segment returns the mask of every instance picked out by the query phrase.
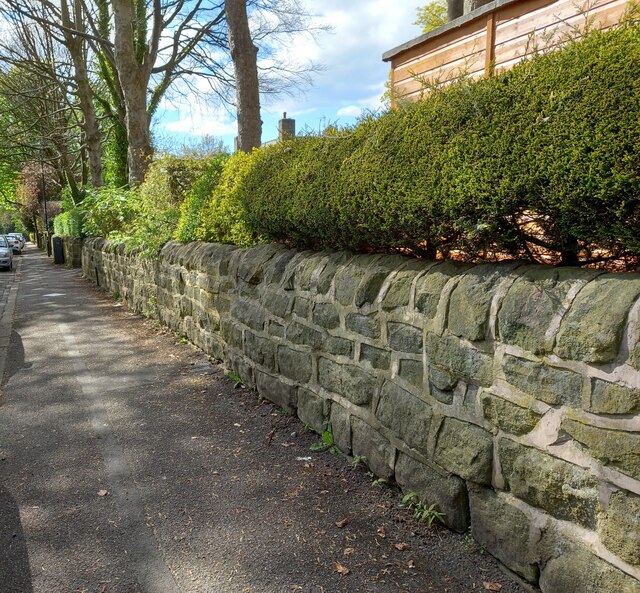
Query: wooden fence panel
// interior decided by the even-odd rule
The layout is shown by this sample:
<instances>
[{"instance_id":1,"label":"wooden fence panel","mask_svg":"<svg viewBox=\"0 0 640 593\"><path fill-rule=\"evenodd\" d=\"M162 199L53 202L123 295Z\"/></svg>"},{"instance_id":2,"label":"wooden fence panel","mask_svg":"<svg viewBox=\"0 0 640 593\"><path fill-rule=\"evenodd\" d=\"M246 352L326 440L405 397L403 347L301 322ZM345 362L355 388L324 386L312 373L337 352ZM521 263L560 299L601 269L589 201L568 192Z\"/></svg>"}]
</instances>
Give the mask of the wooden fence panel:
<instances>
[{"instance_id":1,"label":"wooden fence panel","mask_svg":"<svg viewBox=\"0 0 640 593\"><path fill-rule=\"evenodd\" d=\"M391 80L394 98L417 100L424 94L424 90L436 82L442 84L462 76L473 77L488 75L496 70L510 67L536 51L556 48L570 39L579 37L587 25L598 28L608 28L619 22L628 4L627 0L586 0L582 5L572 0L517 0L511 3L488 10L479 9L477 17L465 22L461 26L443 31L410 48L399 52L391 57Z\"/></svg>"}]
</instances>

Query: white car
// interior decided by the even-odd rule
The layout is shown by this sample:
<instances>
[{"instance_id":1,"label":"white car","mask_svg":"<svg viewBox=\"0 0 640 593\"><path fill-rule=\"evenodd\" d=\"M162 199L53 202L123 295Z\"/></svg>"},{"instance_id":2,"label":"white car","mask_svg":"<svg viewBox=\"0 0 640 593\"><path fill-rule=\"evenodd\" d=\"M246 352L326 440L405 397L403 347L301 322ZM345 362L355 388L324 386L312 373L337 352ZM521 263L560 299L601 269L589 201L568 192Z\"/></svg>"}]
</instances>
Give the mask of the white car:
<instances>
[{"instance_id":1,"label":"white car","mask_svg":"<svg viewBox=\"0 0 640 593\"><path fill-rule=\"evenodd\" d=\"M11 247L14 254L21 254L22 248L21 243L16 237L9 235L4 235L5 240L7 241L10 247Z\"/></svg>"},{"instance_id":2,"label":"white car","mask_svg":"<svg viewBox=\"0 0 640 593\"><path fill-rule=\"evenodd\" d=\"M4 236L0 236L0 268L5 268L12 271L13 266L12 253L12 249L8 242Z\"/></svg>"},{"instance_id":3,"label":"white car","mask_svg":"<svg viewBox=\"0 0 640 593\"><path fill-rule=\"evenodd\" d=\"M19 241L21 249L24 249L25 243L24 236L20 233L8 233L8 236L13 237Z\"/></svg>"}]
</instances>

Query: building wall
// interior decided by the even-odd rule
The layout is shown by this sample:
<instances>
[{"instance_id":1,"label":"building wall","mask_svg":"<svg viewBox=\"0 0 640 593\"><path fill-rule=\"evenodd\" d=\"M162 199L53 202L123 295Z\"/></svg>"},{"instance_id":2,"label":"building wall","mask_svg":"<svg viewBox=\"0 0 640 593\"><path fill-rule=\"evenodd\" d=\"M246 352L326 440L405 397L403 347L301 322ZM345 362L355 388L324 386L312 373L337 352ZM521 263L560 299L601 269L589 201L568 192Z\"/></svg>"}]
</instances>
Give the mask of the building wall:
<instances>
[{"instance_id":1,"label":"building wall","mask_svg":"<svg viewBox=\"0 0 640 593\"><path fill-rule=\"evenodd\" d=\"M100 238L84 243L83 268L85 276L111 292L118 291L131 309L156 319L228 365L263 396L291 411L319 432L330 426L336 442L345 453L362 456L378 476L395 479L405 491L414 491L446 514L446 523L458 532L471 528L473 536L506 566L546 593L640 593L640 274L612 274L569 268L562 269L518 263L470 265L413 260L406 257L289 250L270 244L248 250L215 244L167 244L157 259L142 258Z\"/></svg>"},{"instance_id":2,"label":"building wall","mask_svg":"<svg viewBox=\"0 0 640 593\"><path fill-rule=\"evenodd\" d=\"M517 0L513 2L498 1L485 5L425 36L421 42L407 44L407 48L389 52L385 56L391 63L391 76L394 99L399 100L418 100L433 86L461 77L478 77L500 69L508 68L537 51L552 49L571 39L577 39L587 27L606 28L618 23L627 9L628 0L620 0Z\"/></svg>"}]
</instances>

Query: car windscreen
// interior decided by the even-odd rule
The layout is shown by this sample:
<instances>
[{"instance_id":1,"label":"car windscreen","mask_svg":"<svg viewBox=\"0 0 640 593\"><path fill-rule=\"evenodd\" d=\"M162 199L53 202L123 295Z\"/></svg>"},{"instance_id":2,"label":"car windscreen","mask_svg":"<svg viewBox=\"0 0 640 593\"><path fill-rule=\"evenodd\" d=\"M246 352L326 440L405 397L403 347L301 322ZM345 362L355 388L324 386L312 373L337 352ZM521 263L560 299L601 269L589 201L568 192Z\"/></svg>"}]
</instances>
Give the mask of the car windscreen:
<instances>
[{"instance_id":1,"label":"car windscreen","mask_svg":"<svg viewBox=\"0 0 640 593\"><path fill-rule=\"evenodd\" d=\"M0 236L0 247L8 247L8 244L5 238Z\"/></svg>"}]
</instances>

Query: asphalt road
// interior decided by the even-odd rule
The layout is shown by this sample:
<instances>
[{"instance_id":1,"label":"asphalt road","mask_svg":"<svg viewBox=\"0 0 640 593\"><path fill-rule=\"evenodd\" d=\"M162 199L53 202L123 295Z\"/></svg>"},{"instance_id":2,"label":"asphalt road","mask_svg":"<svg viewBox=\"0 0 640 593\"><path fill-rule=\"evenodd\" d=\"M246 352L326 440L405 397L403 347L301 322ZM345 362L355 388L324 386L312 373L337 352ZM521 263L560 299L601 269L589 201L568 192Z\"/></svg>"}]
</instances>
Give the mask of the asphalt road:
<instances>
[{"instance_id":1,"label":"asphalt road","mask_svg":"<svg viewBox=\"0 0 640 593\"><path fill-rule=\"evenodd\" d=\"M221 368L187 344L136 316L83 280L79 271L56 266L32 246L28 246L14 273L0 272L0 374L3 378L0 411L0 593L273 593L290 592L313 593L354 592L406 593L487 591L487 583L502 584L502 593L523 592L467 536L417 525L406 510L399 508L397 491L374 488L365 468L351 467L343 457L309 451L318 437L305 431L300 423L246 389L235 390Z\"/></svg>"}]
</instances>

